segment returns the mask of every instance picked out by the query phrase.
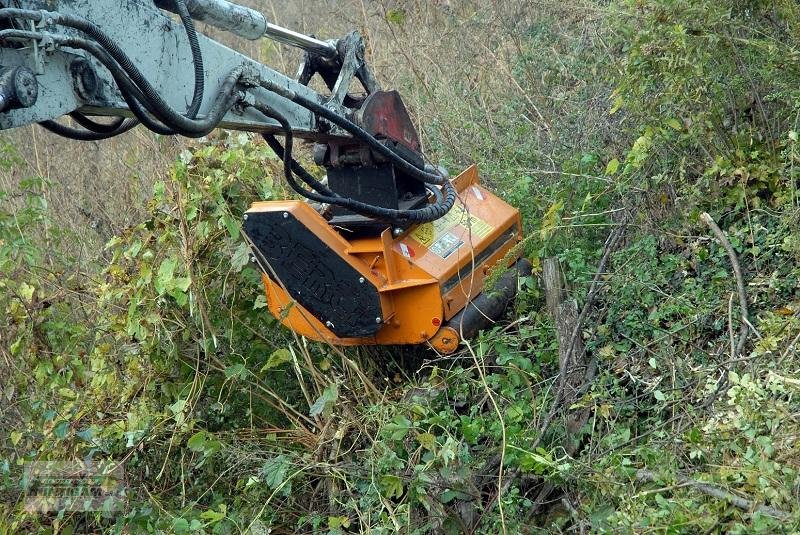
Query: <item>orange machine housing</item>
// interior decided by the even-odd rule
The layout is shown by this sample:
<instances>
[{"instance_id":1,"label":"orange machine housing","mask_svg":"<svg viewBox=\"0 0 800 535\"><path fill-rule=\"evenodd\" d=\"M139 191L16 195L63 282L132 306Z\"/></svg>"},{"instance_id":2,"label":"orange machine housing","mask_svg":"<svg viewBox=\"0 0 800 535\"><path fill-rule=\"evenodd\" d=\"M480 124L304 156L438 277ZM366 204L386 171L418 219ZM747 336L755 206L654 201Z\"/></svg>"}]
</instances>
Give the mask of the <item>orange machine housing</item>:
<instances>
[{"instance_id":1,"label":"orange machine housing","mask_svg":"<svg viewBox=\"0 0 800 535\"><path fill-rule=\"evenodd\" d=\"M337 345L370 345L421 344L429 342L441 353L451 353L459 343L457 330L446 326L447 322L483 291L486 277L493 269L512 266L520 256L517 245L523 239L519 212L480 185L476 166L472 166L451 181L459 194L453 209L441 219L412 227L398 236L393 236L392 229L387 229L378 237L347 240L310 205L299 200L255 202L247 214L253 217L263 212L281 212L286 219L297 220L323 242L328 248L361 274L360 282L370 282L378 291L381 313L373 320L380 325L375 335L364 337L338 337L331 328L337 318L319 318L301 305L261 254L257 261L261 264L269 308L272 314L293 331L309 338Z\"/></svg>"}]
</instances>

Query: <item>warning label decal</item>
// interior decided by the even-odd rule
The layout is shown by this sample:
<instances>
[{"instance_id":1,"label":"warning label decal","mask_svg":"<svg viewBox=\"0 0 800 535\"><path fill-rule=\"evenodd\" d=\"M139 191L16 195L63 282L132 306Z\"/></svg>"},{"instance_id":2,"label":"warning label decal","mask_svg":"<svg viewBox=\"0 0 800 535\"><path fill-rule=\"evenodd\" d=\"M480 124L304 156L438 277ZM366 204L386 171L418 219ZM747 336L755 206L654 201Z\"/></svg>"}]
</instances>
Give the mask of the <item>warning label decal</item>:
<instances>
[{"instance_id":1,"label":"warning label decal","mask_svg":"<svg viewBox=\"0 0 800 535\"><path fill-rule=\"evenodd\" d=\"M429 250L444 259L448 257L461 246L464 242L452 233L446 233L430 246Z\"/></svg>"},{"instance_id":2,"label":"warning label decal","mask_svg":"<svg viewBox=\"0 0 800 535\"><path fill-rule=\"evenodd\" d=\"M464 206L459 205L454 207L443 217L433 222L423 224L418 227L409 235L425 247L431 248L432 244L452 231L453 228L459 225L463 227L473 236L482 238L489 234L494 228L483 220L474 215L469 214ZM441 256L438 252L434 251Z\"/></svg>"}]
</instances>

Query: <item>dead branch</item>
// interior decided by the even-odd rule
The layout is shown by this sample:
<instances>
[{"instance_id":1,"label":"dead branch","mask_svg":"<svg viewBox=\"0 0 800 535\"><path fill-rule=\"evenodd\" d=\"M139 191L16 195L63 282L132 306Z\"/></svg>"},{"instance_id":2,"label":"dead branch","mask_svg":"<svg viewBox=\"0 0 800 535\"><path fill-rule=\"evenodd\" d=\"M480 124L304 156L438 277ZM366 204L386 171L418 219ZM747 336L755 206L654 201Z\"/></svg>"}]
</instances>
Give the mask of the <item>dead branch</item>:
<instances>
[{"instance_id":1,"label":"dead branch","mask_svg":"<svg viewBox=\"0 0 800 535\"><path fill-rule=\"evenodd\" d=\"M767 505L758 504L752 499L742 497L713 485L692 479L684 475L679 474L674 477L679 484L691 487L709 496L726 501L738 508L750 512L759 512L768 516L784 520L788 519L791 515L787 512ZM639 469L636 473L636 479L642 482L654 483L658 482L659 478L654 472L644 469Z\"/></svg>"},{"instance_id":2,"label":"dead branch","mask_svg":"<svg viewBox=\"0 0 800 535\"><path fill-rule=\"evenodd\" d=\"M699 217L711 230L726 252L731 263L737 286L741 317L740 332L731 359L736 359L743 349L749 331L750 323L746 290L742 273L738 258L726 235L707 212L703 212Z\"/></svg>"}]
</instances>

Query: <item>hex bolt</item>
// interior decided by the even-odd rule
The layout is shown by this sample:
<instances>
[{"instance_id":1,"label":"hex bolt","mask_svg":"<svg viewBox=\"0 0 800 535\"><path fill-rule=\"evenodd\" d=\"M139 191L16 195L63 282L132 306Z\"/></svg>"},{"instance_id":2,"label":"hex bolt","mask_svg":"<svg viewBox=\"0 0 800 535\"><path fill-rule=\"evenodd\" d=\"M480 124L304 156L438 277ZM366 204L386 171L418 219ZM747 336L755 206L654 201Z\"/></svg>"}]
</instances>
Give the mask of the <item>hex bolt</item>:
<instances>
[{"instance_id":1,"label":"hex bolt","mask_svg":"<svg viewBox=\"0 0 800 535\"><path fill-rule=\"evenodd\" d=\"M365 278L364 277L360 277L359 279L359 283L362 284L366 283L365 282Z\"/></svg>"},{"instance_id":2,"label":"hex bolt","mask_svg":"<svg viewBox=\"0 0 800 535\"><path fill-rule=\"evenodd\" d=\"M383 323L382 322L382 318L381 317L377 317L376 319L376 323L379 324Z\"/></svg>"},{"instance_id":3,"label":"hex bolt","mask_svg":"<svg viewBox=\"0 0 800 535\"><path fill-rule=\"evenodd\" d=\"M283 214L283 218L286 219L289 217L289 213L288 212L284 212Z\"/></svg>"},{"instance_id":4,"label":"hex bolt","mask_svg":"<svg viewBox=\"0 0 800 535\"><path fill-rule=\"evenodd\" d=\"M245 213L243 216L243 219L246 220L248 219L248 214Z\"/></svg>"},{"instance_id":5,"label":"hex bolt","mask_svg":"<svg viewBox=\"0 0 800 535\"><path fill-rule=\"evenodd\" d=\"M255 256L253 256L255 255L251 256L251 262L253 263L257 263L257 260Z\"/></svg>"},{"instance_id":6,"label":"hex bolt","mask_svg":"<svg viewBox=\"0 0 800 535\"><path fill-rule=\"evenodd\" d=\"M333 325L331 321L326 321L325 326L329 328L333 328Z\"/></svg>"},{"instance_id":7,"label":"hex bolt","mask_svg":"<svg viewBox=\"0 0 800 535\"><path fill-rule=\"evenodd\" d=\"M401 228L394 228L392 232L393 236L397 237L401 235L403 231Z\"/></svg>"}]
</instances>

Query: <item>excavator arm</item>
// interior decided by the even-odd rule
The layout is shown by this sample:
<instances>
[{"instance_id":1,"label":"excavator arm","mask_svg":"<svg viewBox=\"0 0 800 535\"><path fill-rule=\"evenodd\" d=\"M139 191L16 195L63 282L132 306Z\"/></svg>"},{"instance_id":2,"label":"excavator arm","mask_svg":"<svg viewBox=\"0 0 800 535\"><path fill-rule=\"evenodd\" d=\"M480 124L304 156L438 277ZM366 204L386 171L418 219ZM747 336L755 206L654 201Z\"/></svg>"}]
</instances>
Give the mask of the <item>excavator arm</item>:
<instances>
[{"instance_id":1,"label":"excavator arm","mask_svg":"<svg viewBox=\"0 0 800 535\"><path fill-rule=\"evenodd\" d=\"M244 228L263 278L271 312L290 328L310 338L341 345L430 343L442 353L452 352L462 340L498 317L516 289L516 276L531 269L517 249L522 237L519 213L480 185L474 166L451 180L444 171L425 162L416 130L398 92L382 90L364 59L364 43L357 31L335 40L322 40L271 24L260 12L221 0L0 0L0 130L36 123L60 135L79 140L103 140L142 126L162 135L202 137L219 127L259 133L283 160L285 179L304 201L256 202L245 215ZM306 51L296 79L288 77L196 31L195 20L247 39L270 38ZM291 157L296 137L313 142L314 161L328 172L320 182ZM483 287L490 269L510 268L491 293ZM308 86L315 75L329 90L323 95ZM69 115L77 127L58 121Z\"/></svg>"}]
</instances>

